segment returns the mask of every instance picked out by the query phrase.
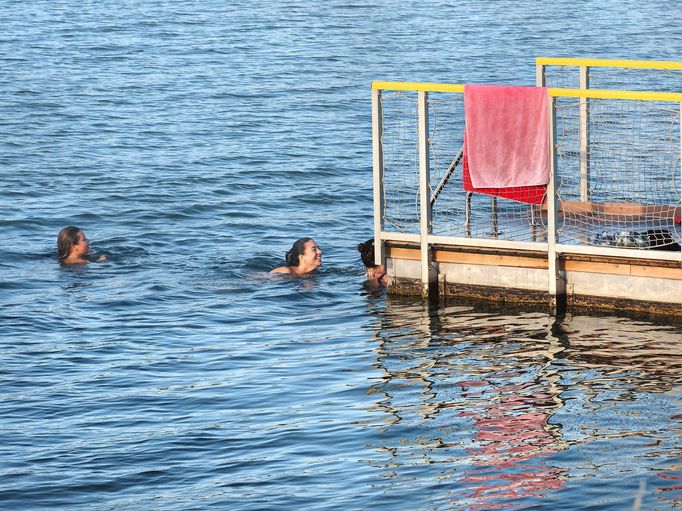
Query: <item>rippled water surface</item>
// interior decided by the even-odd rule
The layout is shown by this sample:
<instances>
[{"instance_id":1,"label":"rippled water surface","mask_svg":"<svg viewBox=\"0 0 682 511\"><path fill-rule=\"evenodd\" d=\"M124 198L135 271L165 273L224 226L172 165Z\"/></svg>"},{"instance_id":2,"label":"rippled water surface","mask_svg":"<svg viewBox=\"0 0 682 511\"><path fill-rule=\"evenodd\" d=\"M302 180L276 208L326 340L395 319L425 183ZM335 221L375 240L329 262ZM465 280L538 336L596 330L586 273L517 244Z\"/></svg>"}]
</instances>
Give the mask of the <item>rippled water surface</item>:
<instances>
[{"instance_id":1,"label":"rippled water surface","mask_svg":"<svg viewBox=\"0 0 682 511\"><path fill-rule=\"evenodd\" d=\"M84 1L0 1L4 19L0 36L1 214L4 230L0 261L0 509L130 510L261 509L682 509L682 325L671 320L595 314L552 319L545 310L504 310L453 302L431 307L416 299L396 299L365 285L355 245L371 235L370 81L374 79L419 81L533 84L536 55L682 60L681 10L677 2L529 2L360 2ZM314 277L297 280L267 276L295 238L314 235L324 251L324 270ZM53 258L56 233L70 223L81 226L106 262L62 269Z\"/></svg>"}]
</instances>

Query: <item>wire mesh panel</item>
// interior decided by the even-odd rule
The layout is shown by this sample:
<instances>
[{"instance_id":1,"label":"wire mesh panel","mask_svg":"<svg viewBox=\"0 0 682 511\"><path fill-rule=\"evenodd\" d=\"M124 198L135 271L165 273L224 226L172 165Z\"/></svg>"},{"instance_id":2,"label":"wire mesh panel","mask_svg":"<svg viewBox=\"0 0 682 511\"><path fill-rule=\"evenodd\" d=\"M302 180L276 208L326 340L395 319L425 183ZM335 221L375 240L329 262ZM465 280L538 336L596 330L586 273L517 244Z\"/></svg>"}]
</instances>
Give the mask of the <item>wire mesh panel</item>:
<instances>
[{"instance_id":1,"label":"wire mesh panel","mask_svg":"<svg viewBox=\"0 0 682 511\"><path fill-rule=\"evenodd\" d=\"M465 192L460 203L449 203L449 207L443 208L441 222L434 231L435 234L448 236L495 239L510 241L546 241L546 228L540 221L540 206L524 204L511 200L483 194Z\"/></svg>"},{"instance_id":2,"label":"wire mesh panel","mask_svg":"<svg viewBox=\"0 0 682 511\"><path fill-rule=\"evenodd\" d=\"M580 169L580 115L579 100L575 98L556 98L557 168L557 195L561 207L557 234L559 243L625 247L635 249L679 249L680 229L674 218L679 214L680 196L680 105L676 103L603 99L587 99L587 135L589 142L584 159L582 179Z\"/></svg>"},{"instance_id":3,"label":"wire mesh panel","mask_svg":"<svg viewBox=\"0 0 682 511\"><path fill-rule=\"evenodd\" d=\"M381 103L383 115L381 140L383 152L384 170L384 230L402 232L419 232L419 174L417 118L417 93L384 91L381 96Z\"/></svg>"},{"instance_id":4,"label":"wire mesh panel","mask_svg":"<svg viewBox=\"0 0 682 511\"><path fill-rule=\"evenodd\" d=\"M544 188L540 190L523 187L503 190L487 190L487 193L473 192L465 156L462 151L464 132L464 103L462 94L429 94L430 145L431 165L430 191L433 203L432 213L434 234L446 236L499 239L510 241L538 241L546 239L546 230L539 220L540 207L528 204L533 197L540 203L544 195Z\"/></svg>"},{"instance_id":5,"label":"wire mesh panel","mask_svg":"<svg viewBox=\"0 0 682 511\"><path fill-rule=\"evenodd\" d=\"M598 89L667 92L682 92L682 70L672 69L656 69L594 66L589 68L589 88ZM578 65L567 66L563 65L546 65L544 69L546 86L554 88L580 88L579 69Z\"/></svg>"},{"instance_id":6,"label":"wire mesh panel","mask_svg":"<svg viewBox=\"0 0 682 511\"><path fill-rule=\"evenodd\" d=\"M464 127L464 106L462 94L429 94L428 102L430 122L429 144L431 160L430 188L430 195L433 201L432 206L433 232L437 234L448 234L452 232L462 232L465 217L464 213L465 195L462 186L462 172L461 161Z\"/></svg>"},{"instance_id":7,"label":"wire mesh panel","mask_svg":"<svg viewBox=\"0 0 682 511\"><path fill-rule=\"evenodd\" d=\"M680 104L675 102L613 99L583 99L558 96L555 100L557 165L555 182L559 207L557 239L560 244L623 247L635 249L679 249L680 227L675 221L680 213ZM463 93L430 92L428 96L429 192L432 209L431 229L435 235L528 242L545 242L548 233L546 191L544 186L491 189L473 188L466 157L462 150L465 127ZM384 229L389 232L420 233L418 96L416 91L383 91L381 96L384 197Z\"/></svg>"},{"instance_id":8,"label":"wire mesh panel","mask_svg":"<svg viewBox=\"0 0 682 511\"><path fill-rule=\"evenodd\" d=\"M544 66L545 86L547 87L576 89L580 87L579 67L573 66Z\"/></svg>"},{"instance_id":9,"label":"wire mesh panel","mask_svg":"<svg viewBox=\"0 0 682 511\"><path fill-rule=\"evenodd\" d=\"M682 92L682 70L648 69L621 68L617 69L602 67L592 67L589 72L590 88L595 89L627 90L638 91Z\"/></svg>"}]
</instances>

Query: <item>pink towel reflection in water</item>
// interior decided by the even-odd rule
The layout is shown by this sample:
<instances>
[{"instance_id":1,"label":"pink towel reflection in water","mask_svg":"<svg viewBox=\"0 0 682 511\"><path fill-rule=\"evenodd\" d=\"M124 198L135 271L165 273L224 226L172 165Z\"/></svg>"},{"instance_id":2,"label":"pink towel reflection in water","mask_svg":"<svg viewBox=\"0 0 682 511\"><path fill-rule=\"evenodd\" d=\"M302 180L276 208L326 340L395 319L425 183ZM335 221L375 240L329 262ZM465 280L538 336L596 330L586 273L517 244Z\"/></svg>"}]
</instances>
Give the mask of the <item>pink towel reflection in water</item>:
<instances>
[{"instance_id":1,"label":"pink towel reflection in water","mask_svg":"<svg viewBox=\"0 0 682 511\"><path fill-rule=\"evenodd\" d=\"M547 89L543 87L530 87L487 85L464 85L465 133L464 153L467 157L473 188L502 188L538 185L546 185L549 181L548 99Z\"/></svg>"},{"instance_id":2,"label":"pink towel reflection in water","mask_svg":"<svg viewBox=\"0 0 682 511\"><path fill-rule=\"evenodd\" d=\"M509 509L517 506L516 499L541 495L564 488L567 472L565 468L550 466L547 457L566 448L559 430L548 423L552 412L552 398L548 393L536 392L523 394L523 389L515 385L508 385L497 389L500 399L492 399L490 404L478 410L466 411L459 415L473 418L472 429L478 447L467 450L476 458L473 464L481 466L480 472L475 469L464 474L462 481L467 487L471 510ZM465 388L480 387L483 382L467 382L459 382ZM495 469L495 473L490 473L491 466Z\"/></svg>"},{"instance_id":3,"label":"pink towel reflection in water","mask_svg":"<svg viewBox=\"0 0 682 511\"><path fill-rule=\"evenodd\" d=\"M515 499L534 497L563 489L565 485L564 481L567 475L567 469L548 467L537 467L527 466L523 472L498 475L477 476L471 475L466 478L466 482L476 484L469 496L471 502L467 510L478 511L497 509L520 509L519 504Z\"/></svg>"}]
</instances>

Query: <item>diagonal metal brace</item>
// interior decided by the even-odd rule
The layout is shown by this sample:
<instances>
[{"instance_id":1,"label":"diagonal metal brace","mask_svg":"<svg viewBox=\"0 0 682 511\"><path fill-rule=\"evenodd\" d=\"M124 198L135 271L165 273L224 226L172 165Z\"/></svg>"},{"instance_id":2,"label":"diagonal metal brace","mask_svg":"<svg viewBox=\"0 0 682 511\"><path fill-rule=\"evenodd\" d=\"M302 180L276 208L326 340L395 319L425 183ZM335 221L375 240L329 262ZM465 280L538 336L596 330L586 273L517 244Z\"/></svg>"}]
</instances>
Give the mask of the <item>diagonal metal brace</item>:
<instances>
[{"instance_id":1,"label":"diagonal metal brace","mask_svg":"<svg viewBox=\"0 0 682 511\"><path fill-rule=\"evenodd\" d=\"M457 155L450 165L447 171L435 189L431 197L430 202L431 206L434 205L437 198L444 188L448 182L455 169L462 159L463 155L463 148L461 148Z\"/></svg>"}]
</instances>

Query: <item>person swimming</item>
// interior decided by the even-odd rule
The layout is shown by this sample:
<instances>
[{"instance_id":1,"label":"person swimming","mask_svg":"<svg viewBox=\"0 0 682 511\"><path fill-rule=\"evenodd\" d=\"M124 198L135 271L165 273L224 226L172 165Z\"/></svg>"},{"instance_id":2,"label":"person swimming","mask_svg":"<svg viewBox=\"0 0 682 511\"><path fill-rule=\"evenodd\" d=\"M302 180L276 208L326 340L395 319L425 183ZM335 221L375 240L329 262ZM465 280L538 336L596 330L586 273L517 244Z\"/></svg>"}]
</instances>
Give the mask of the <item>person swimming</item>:
<instances>
[{"instance_id":1,"label":"person swimming","mask_svg":"<svg viewBox=\"0 0 682 511\"><path fill-rule=\"evenodd\" d=\"M366 242L358 244L357 248L360 254L362 261L366 268L366 275L369 280L376 282L382 285L387 285L388 281L388 277L384 265L376 265L374 262L375 252L374 239L370 238Z\"/></svg>"},{"instance_id":2,"label":"person swimming","mask_svg":"<svg viewBox=\"0 0 682 511\"><path fill-rule=\"evenodd\" d=\"M57 258L61 264L85 264L89 261L85 257L89 252L90 243L83 230L75 226L69 226L62 229L59 233L57 239ZM103 255L99 257L98 261L106 260L106 256Z\"/></svg>"},{"instance_id":3,"label":"person swimming","mask_svg":"<svg viewBox=\"0 0 682 511\"><path fill-rule=\"evenodd\" d=\"M321 266L322 260L322 251L314 239L305 237L296 241L290 250L286 252L285 258L286 260L286 266L281 266L270 271L270 273L289 274L300 276L308 275L313 273Z\"/></svg>"}]
</instances>

